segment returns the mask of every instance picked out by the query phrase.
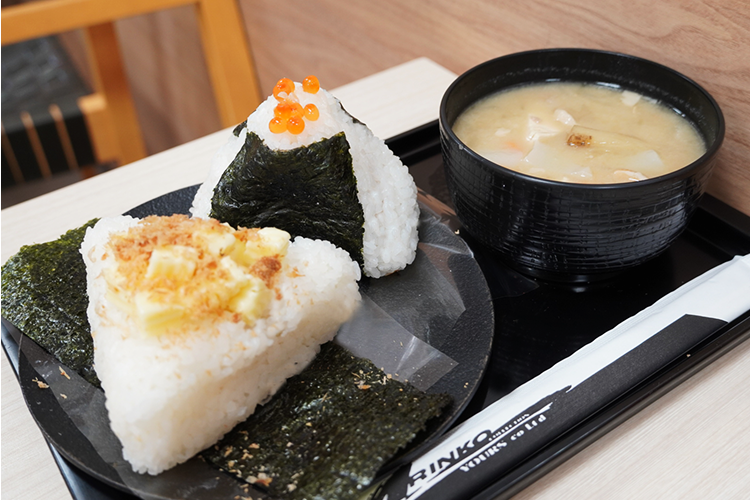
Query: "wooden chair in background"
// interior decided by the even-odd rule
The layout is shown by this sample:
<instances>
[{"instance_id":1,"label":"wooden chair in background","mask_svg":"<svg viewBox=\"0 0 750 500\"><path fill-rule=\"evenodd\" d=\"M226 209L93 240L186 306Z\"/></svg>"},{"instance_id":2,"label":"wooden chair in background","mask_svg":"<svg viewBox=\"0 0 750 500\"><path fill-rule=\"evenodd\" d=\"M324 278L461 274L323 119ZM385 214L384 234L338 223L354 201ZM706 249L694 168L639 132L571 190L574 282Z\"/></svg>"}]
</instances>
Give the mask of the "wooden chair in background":
<instances>
[{"instance_id":1,"label":"wooden chair in background","mask_svg":"<svg viewBox=\"0 0 750 500\"><path fill-rule=\"evenodd\" d=\"M96 160L101 163L114 162L120 166L147 156L144 143L122 61L114 26L116 20L185 5L193 5L199 22L202 44L222 126L229 127L243 121L257 106L261 100L257 77L237 0L39 0L2 8L2 45L10 44L79 29L84 32L94 93L80 98L78 103L85 116Z\"/></svg>"}]
</instances>

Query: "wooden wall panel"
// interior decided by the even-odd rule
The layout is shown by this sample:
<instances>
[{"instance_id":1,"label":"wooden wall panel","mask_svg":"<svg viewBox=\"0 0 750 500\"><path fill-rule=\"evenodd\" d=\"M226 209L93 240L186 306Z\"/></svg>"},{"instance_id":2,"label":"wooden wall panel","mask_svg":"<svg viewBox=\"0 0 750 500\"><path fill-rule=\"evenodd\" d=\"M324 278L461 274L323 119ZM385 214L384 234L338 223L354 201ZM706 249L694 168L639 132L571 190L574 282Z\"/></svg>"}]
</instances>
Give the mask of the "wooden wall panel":
<instances>
[{"instance_id":1,"label":"wooden wall panel","mask_svg":"<svg viewBox=\"0 0 750 500\"><path fill-rule=\"evenodd\" d=\"M192 5L123 20L116 23L122 52L147 149L151 154L205 135L220 129L220 122L202 50L197 21Z\"/></svg>"},{"instance_id":2,"label":"wooden wall panel","mask_svg":"<svg viewBox=\"0 0 750 500\"><path fill-rule=\"evenodd\" d=\"M602 0L593 3L567 0L530 0L521 3L504 0L366 1L308 0L304 2L279 2L275 0L239 0L254 54L262 90L269 93L277 79L285 75L298 80L311 73L316 74L325 88L332 88L420 56L426 56L458 74L492 57L524 50L555 47L585 47L626 52L671 66L702 84L720 103L727 121L727 136L710 192L750 215L750 94L750 5L743 0L686 1ZM133 20L123 32L126 63L147 61L147 69L131 76L138 105L148 115L149 147L178 144L219 128L206 77L194 49L198 41L197 28L188 20L190 13L177 8L148 20ZM184 97L189 89L204 93L198 96ZM157 140L151 133L164 136Z\"/></svg>"}]
</instances>

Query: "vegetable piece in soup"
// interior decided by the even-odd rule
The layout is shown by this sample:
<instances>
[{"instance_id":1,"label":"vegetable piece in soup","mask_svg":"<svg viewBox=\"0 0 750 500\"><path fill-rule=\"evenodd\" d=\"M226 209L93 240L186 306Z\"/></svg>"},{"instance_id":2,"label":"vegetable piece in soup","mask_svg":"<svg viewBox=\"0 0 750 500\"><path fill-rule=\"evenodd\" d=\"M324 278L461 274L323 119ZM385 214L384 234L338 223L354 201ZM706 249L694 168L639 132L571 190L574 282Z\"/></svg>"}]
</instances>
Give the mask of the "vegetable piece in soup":
<instances>
[{"instance_id":1,"label":"vegetable piece in soup","mask_svg":"<svg viewBox=\"0 0 750 500\"><path fill-rule=\"evenodd\" d=\"M504 167L533 176L565 182L598 184L637 181L660 176L679 169L698 159L705 151L704 142L693 125L676 111L654 100L630 91L593 84L556 82L529 85L495 93L475 103L459 116L453 127L457 137L475 152Z\"/></svg>"}]
</instances>

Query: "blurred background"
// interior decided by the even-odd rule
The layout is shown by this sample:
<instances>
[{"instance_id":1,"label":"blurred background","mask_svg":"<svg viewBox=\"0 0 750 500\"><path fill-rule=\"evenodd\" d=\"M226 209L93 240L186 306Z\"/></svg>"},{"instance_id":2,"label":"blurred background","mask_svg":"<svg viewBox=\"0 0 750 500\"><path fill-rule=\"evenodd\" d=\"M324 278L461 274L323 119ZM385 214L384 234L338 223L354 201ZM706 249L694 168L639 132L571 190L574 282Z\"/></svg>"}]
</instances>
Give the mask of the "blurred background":
<instances>
[{"instance_id":1,"label":"blurred background","mask_svg":"<svg viewBox=\"0 0 750 500\"><path fill-rule=\"evenodd\" d=\"M559 0L528 0L522 3L499 0L427 1L308 0L304 2L284 2L276 0L237 0L240 20L245 32L261 97L267 96L278 79L285 76L299 81L309 74L316 74L324 88L331 89L423 55L458 74L487 59L518 51L554 47L586 47L630 53L670 66L697 81L717 99L725 114L728 131L709 192L750 215L750 5L744 0L683 1L605 0L590 2ZM2 205L11 205L49 186L73 181L117 166L118 160L97 159L90 144L86 145L86 119L72 117L76 103L97 85L87 62L86 35L78 30L39 40L2 45L2 104L3 138ZM185 5L115 21L115 31L146 154L151 155L224 128L212 87L195 6ZM24 148L17 134L28 134L29 122L22 113L37 106L49 110L50 102L57 102L74 146L75 168L54 160L69 155L62 146L51 150L47 173L37 165L32 146ZM3 1L3 9L19 2ZM11 149L16 159L8 159Z\"/></svg>"}]
</instances>

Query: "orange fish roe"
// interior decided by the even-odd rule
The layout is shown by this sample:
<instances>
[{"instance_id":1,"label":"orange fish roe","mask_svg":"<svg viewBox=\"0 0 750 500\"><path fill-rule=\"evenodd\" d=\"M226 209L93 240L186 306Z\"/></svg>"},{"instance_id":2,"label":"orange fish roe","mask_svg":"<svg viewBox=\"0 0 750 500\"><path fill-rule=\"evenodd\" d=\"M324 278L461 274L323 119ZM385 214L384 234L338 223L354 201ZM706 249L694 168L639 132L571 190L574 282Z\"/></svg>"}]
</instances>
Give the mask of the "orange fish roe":
<instances>
[{"instance_id":1,"label":"orange fish roe","mask_svg":"<svg viewBox=\"0 0 750 500\"><path fill-rule=\"evenodd\" d=\"M320 88L319 80L314 75L310 75L304 79L303 84L303 89L305 92L314 94L318 92Z\"/></svg>"},{"instance_id":2,"label":"orange fish roe","mask_svg":"<svg viewBox=\"0 0 750 500\"><path fill-rule=\"evenodd\" d=\"M297 135L301 133L305 129L305 124L303 118L296 116L291 116L287 121L287 130L291 133Z\"/></svg>"},{"instance_id":3,"label":"orange fish roe","mask_svg":"<svg viewBox=\"0 0 750 500\"><path fill-rule=\"evenodd\" d=\"M287 120L279 117L274 117L269 123L269 130L273 133L277 134L285 132L287 129Z\"/></svg>"},{"instance_id":4,"label":"orange fish roe","mask_svg":"<svg viewBox=\"0 0 750 500\"><path fill-rule=\"evenodd\" d=\"M291 105L291 116L296 117L302 117L304 114L304 110L300 103L298 102L292 102Z\"/></svg>"},{"instance_id":5,"label":"orange fish roe","mask_svg":"<svg viewBox=\"0 0 750 500\"><path fill-rule=\"evenodd\" d=\"M273 90L273 94L276 99L280 101L284 98L279 95L284 92L287 96L292 93L295 89L294 83L291 79L287 78L281 78L277 83Z\"/></svg>"},{"instance_id":6,"label":"orange fish roe","mask_svg":"<svg viewBox=\"0 0 750 500\"><path fill-rule=\"evenodd\" d=\"M312 121L318 120L320 114L318 108L313 104L309 104L304 107L298 102L297 97L294 93L295 89L295 85L293 81L288 78L282 78L277 83L273 91L273 95L279 102L274 109L274 118L269 121L269 129L272 133L279 134L287 131L295 135L302 133L305 128L305 119ZM303 81L303 91L314 94L318 92L320 88L318 79L314 76L310 75Z\"/></svg>"},{"instance_id":7,"label":"orange fish roe","mask_svg":"<svg viewBox=\"0 0 750 500\"><path fill-rule=\"evenodd\" d=\"M314 104L310 103L311 104L307 104L304 108L306 118L312 121L316 121L319 117L319 110Z\"/></svg>"},{"instance_id":8,"label":"orange fish roe","mask_svg":"<svg viewBox=\"0 0 750 500\"><path fill-rule=\"evenodd\" d=\"M284 120L288 119L292 113L292 102L287 99L283 99L274 109L274 115L278 118Z\"/></svg>"}]
</instances>

